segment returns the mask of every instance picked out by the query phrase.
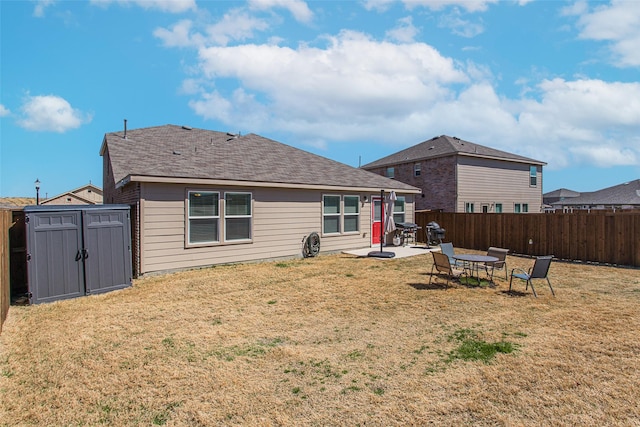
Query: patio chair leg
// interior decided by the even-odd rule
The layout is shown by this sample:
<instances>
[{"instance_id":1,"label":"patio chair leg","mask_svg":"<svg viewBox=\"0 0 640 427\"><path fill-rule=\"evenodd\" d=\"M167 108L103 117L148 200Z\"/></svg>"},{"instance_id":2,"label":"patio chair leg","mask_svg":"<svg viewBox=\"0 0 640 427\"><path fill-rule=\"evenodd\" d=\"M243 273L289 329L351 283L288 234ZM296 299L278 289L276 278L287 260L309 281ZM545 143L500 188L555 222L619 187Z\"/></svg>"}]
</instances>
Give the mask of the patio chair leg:
<instances>
[{"instance_id":1,"label":"patio chair leg","mask_svg":"<svg viewBox=\"0 0 640 427\"><path fill-rule=\"evenodd\" d=\"M555 293L548 278L546 278L547 281L550 288L552 292L552 294L555 298Z\"/></svg>"},{"instance_id":2,"label":"patio chair leg","mask_svg":"<svg viewBox=\"0 0 640 427\"><path fill-rule=\"evenodd\" d=\"M537 294L533 285L532 281L530 280L528 280L527 283L527 288L529 284L530 285L532 289L534 295L537 299Z\"/></svg>"}]
</instances>

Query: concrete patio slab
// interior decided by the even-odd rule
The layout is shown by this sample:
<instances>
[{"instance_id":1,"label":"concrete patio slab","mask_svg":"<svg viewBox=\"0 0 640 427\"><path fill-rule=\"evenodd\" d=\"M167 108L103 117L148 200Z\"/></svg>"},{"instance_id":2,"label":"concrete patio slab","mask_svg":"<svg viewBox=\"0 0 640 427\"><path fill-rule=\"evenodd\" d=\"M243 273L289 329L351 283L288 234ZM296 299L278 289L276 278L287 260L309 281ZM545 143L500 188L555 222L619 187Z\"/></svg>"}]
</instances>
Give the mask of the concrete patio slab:
<instances>
[{"instance_id":1,"label":"concrete patio slab","mask_svg":"<svg viewBox=\"0 0 640 427\"><path fill-rule=\"evenodd\" d=\"M383 246L383 252L391 252L395 253L395 257L390 259L408 257L423 254L429 253L432 251L440 251L440 247L436 246L427 247L423 245L409 245L405 246ZM379 245L378 247L371 247L354 250L343 251L343 253L353 255L360 257L368 257L369 252L380 251ZM377 258L380 259L388 259L390 258Z\"/></svg>"}]
</instances>

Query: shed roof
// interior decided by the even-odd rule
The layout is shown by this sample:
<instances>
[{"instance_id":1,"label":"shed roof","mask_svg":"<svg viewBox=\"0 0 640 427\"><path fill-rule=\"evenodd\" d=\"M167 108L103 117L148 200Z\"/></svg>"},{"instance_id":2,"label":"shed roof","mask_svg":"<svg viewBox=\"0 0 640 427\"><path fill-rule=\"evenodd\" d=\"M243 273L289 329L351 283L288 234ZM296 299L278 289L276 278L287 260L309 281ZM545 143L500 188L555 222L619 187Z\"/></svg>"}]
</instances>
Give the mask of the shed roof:
<instances>
[{"instance_id":1,"label":"shed roof","mask_svg":"<svg viewBox=\"0 0 640 427\"><path fill-rule=\"evenodd\" d=\"M390 155L362 166L364 169L368 169L418 161L433 158L457 155L486 158L539 165L544 165L547 163L536 160L466 141L456 137L452 137L445 135L441 135Z\"/></svg>"},{"instance_id":2,"label":"shed roof","mask_svg":"<svg viewBox=\"0 0 640 427\"><path fill-rule=\"evenodd\" d=\"M298 187L380 189L417 193L421 192L416 187L329 159L255 134L239 135L175 125L127 130L125 139L124 131L105 133L100 155L108 150L115 181L119 186L131 181L151 181L162 178L170 179L161 182L187 182L194 179L232 181L241 183Z\"/></svg>"}]
</instances>

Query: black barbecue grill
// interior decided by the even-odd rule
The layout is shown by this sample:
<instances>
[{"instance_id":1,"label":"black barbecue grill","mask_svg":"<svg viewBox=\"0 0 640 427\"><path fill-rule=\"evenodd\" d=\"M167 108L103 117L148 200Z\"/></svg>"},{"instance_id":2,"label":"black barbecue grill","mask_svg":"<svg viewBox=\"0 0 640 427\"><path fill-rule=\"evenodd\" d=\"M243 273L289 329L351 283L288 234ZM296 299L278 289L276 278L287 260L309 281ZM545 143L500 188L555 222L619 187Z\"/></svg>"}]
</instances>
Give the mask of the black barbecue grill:
<instances>
[{"instance_id":1,"label":"black barbecue grill","mask_svg":"<svg viewBox=\"0 0 640 427\"><path fill-rule=\"evenodd\" d=\"M440 227L440 225L434 221L427 223L425 230L427 243L427 246L433 245L437 245L441 244L445 237L445 229Z\"/></svg>"},{"instance_id":2,"label":"black barbecue grill","mask_svg":"<svg viewBox=\"0 0 640 427\"><path fill-rule=\"evenodd\" d=\"M401 245L405 246L404 245L411 241L415 244L416 242L416 238L417 232L421 227L414 223L402 222L404 223L395 222L396 229L398 237L400 237L401 241Z\"/></svg>"}]
</instances>

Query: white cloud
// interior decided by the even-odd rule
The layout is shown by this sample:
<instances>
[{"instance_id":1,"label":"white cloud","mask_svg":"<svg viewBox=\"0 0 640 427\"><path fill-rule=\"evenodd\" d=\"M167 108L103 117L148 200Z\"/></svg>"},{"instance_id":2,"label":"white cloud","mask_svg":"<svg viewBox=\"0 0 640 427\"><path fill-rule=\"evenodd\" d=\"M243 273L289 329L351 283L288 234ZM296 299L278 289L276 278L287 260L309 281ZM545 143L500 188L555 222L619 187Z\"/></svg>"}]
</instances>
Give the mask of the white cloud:
<instances>
[{"instance_id":1,"label":"white cloud","mask_svg":"<svg viewBox=\"0 0 640 427\"><path fill-rule=\"evenodd\" d=\"M245 45L229 47L211 47L199 50L201 71L207 79L226 78L236 79L243 92L242 97L236 92L223 103L223 93L207 94L192 104L201 115L205 104L215 103L219 110L209 108L206 117L226 121L230 124L245 123L245 127L297 131L305 130L310 137L316 132L324 138L330 133L340 139L339 135L352 137L365 128L379 133L378 126L367 126L369 120L379 120L381 126L448 96L449 91L444 85L467 82L467 76L449 59L442 57L434 48L422 43L396 45L388 42L378 42L361 33L346 31L335 37L328 37L326 49L304 46L295 49L270 45ZM259 122L249 120L247 112L260 111L259 118L270 117ZM251 109L246 108L250 101Z\"/></svg>"},{"instance_id":2,"label":"white cloud","mask_svg":"<svg viewBox=\"0 0 640 427\"><path fill-rule=\"evenodd\" d=\"M4 117L9 115L11 113L9 109L7 109L4 105L0 104L0 117Z\"/></svg>"},{"instance_id":3,"label":"white cloud","mask_svg":"<svg viewBox=\"0 0 640 427\"><path fill-rule=\"evenodd\" d=\"M196 0L91 0L91 3L97 5L106 7L112 3L115 3L126 6L132 5L136 5L145 9L154 9L170 13L182 13L191 10L197 10Z\"/></svg>"},{"instance_id":4,"label":"white cloud","mask_svg":"<svg viewBox=\"0 0 640 427\"><path fill-rule=\"evenodd\" d=\"M399 42L406 43L413 42L415 38L419 31L413 24L411 15L398 20L398 25L394 28L386 32L386 36L391 39Z\"/></svg>"},{"instance_id":5,"label":"white cloud","mask_svg":"<svg viewBox=\"0 0 640 427\"><path fill-rule=\"evenodd\" d=\"M581 14L578 23L580 30L579 37L583 39L605 41L609 42L612 51L615 64L622 67L636 67L640 66L640 27L640 2L624 0L614 0L609 4L595 7L591 13L580 2L573 11L567 11L567 13Z\"/></svg>"},{"instance_id":6,"label":"white cloud","mask_svg":"<svg viewBox=\"0 0 640 427\"><path fill-rule=\"evenodd\" d=\"M55 0L37 0L34 9L33 15L36 17L43 17L45 12L45 9L55 3Z\"/></svg>"},{"instance_id":7,"label":"white cloud","mask_svg":"<svg viewBox=\"0 0 640 427\"><path fill-rule=\"evenodd\" d=\"M61 133L80 127L83 123L87 123L93 120L91 116L71 107L68 101L60 97L53 95L47 95L43 96L28 96L21 108L21 117L17 122L23 128L34 131L49 131Z\"/></svg>"},{"instance_id":8,"label":"white cloud","mask_svg":"<svg viewBox=\"0 0 640 427\"><path fill-rule=\"evenodd\" d=\"M306 2L299 0L249 0L249 6L254 9L265 10L275 8L283 8L288 10L298 22L308 23L313 20L313 13L309 8Z\"/></svg>"},{"instance_id":9,"label":"white cloud","mask_svg":"<svg viewBox=\"0 0 640 427\"><path fill-rule=\"evenodd\" d=\"M497 3L499 0L402 0L405 6L410 9L420 6L426 7L432 10L442 10L448 7L459 7L471 12L482 12L487 10L490 4Z\"/></svg>"},{"instance_id":10,"label":"white cloud","mask_svg":"<svg viewBox=\"0 0 640 427\"><path fill-rule=\"evenodd\" d=\"M483 24L477 22L475 23L470 20L462 18L462 15L459 10L459 9L455 8L449 13L443 14L439 19L438 26L442 28L446 28L450 29L452 33L463 37L470 38L474 37L484 32L484 28Z\"/></svg>"},{"instance_id":11,"label":"white cloud","mask_svg":"<svg viewBox=\"0 0 640 427\"><path fill-rule=\"evenodd\" d=\"M161 28L155 29L153 35L162 40L164 45L168 47L202 47L208 44L220 45L224 46L233 41L242 41L253 38L256 32L268 29L268 24L264 21L249 15L246 11L239 9L233 9L227 13L217 22L206 27L205 34L196 31L193 27L193 22L187 19L179 21L169 29Z\"/></svg>"}]
</instances>

